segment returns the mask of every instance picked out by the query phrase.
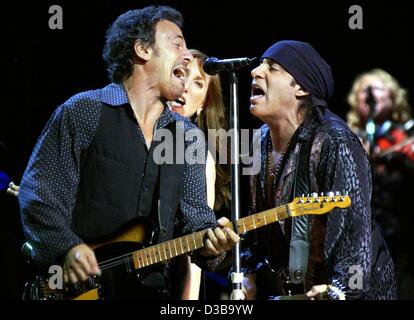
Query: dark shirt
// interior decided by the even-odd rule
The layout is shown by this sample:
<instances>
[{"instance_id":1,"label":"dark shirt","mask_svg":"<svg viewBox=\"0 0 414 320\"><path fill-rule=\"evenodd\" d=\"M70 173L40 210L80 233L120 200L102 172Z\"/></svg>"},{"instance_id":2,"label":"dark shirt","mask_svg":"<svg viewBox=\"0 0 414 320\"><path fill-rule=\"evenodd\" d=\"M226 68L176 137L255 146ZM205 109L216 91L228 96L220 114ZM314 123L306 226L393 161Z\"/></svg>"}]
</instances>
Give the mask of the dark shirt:
<instances>
[{"instance_id":1,"label":"dark shirt","mask_svg":"<svg viewBox=\"0 0 414 320\"><path fill-rule=\"evenodd\" d=\"M412 151L412 142L405 145L402 150L390 152L397 145L413 137L414 133L412 127L413 119L403 124L387 121L377 127L375 138L375 144L381 151L371 159L373 188L372 199L372 209L379 224L396 266L397 283L399 299L414 299L414 288L411 284L414 277L414 251L407 244L412 241L412 232L414 224L414 215L407 205L412 195L412 187L414 179L414 159ZM357 131L361 138L365 139L366 135L364 131Z\"/></svg>"},{"instance_id":2,"label":"dark shirt","mask_svg":"<svg viewBox=\"0 0 414 320\"><path fill-rule=\"evenodd\" d=\"M121 84L110 84L105 88L81 93L73 97L57 108L44 129L35 146L22 180L19 197L22 220L26 237L34 246L33 257L38 264L53 263L74 246L83 242L80 236L71 229L72 214L78 194L81 177L81 164L82 154L87 151L95 138L104 108L131 108L126 91ZM182 189L179 198L179 213L176 218L180 229L177 233L186 234L199 230L217 226L214 212L208 207L206 196L205 163L188 163L185 158ZM166 106L156 125L156 131L174 122L182 122L185 132L197 127L189 121L173 112ZM140 197L137 211L143 213L151 209L154 199L152 199L154 192L141 192L136 189L136 197ZM142 189L146 191L154 186L157 179L155 168L148 168L143 178ZM145 139L135 119L131 117L138 134L134 134L146 148ZM191 147L196 149L201 140L185 141L185 148ZM152 157L154 151L150 149L145 156ZM127 148L130 141L124 141L124 147ZM113 128L115 133L118 128Z\"/></svg>"},{"instance_id":3,"label":"dark shirt","mask_svg":"<svg viewBox=\"0 0 414 320\"><path fill-rule=\"evenodd\" d=\"M306 289L319 284L331 284L343 290L347 299L385 299L396 298L394 267L384 242L380 235L376 224L371 215L370 203L371 197L371 184L369 163L365 152L358 138L339 117L322 108L313 110L296 131L288 148L278 174L279 179L271 200L265 195L273 193L264 188L268 171L267 166L268 153L266 147L270 138L269 128L265 125L261 129L261 172L252 178L252 213L291 202L293 195L293 185L299 150L298 143L305 141L312 141L309 167L310 183L312 192L325 193L332 191L348 192L353 204L347 209L336 209L323 216L310 216L310 252L306 282ZM289 219L282 223L276 223L257 231L256 244L253 240L243 254L244 272L253 273L268 265L276 271L286 268L288 264L290 235L288 227ZM355 282L357 272L360 276L360 283Z\"/></svg>"}]
</instances>

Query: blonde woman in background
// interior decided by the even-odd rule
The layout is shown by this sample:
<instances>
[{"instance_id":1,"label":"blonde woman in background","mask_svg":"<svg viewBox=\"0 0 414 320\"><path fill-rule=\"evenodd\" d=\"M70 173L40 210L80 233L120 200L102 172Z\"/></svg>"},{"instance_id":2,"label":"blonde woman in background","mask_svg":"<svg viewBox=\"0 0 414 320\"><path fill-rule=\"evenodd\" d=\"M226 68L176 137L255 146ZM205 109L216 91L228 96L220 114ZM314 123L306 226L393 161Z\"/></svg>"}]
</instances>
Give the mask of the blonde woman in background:
<instances>
[{"instance_id":1,"label":"blonde woman in background","mask_svg":"<svg viewBox=\"0 0 414 320\"><path fill-rule=\"evenodd\" d=\"M384 123L403 124L411 119L411 109L408 102L406 90L400 86L396 79L387 72L377 68L359 75L355 80L352 86L352 90L348 95L347 101L351 108L347 115L347 121L352 130L364 136L367 122L370 115L370 108L367 101L368 95L368 88L371 87L375 102L375 110L373 116L374 121L377 127L381 127Z\"/></svg>"},{"instance_id":2,"label":"blonde woman in background","mask_svg":"<svg viewBox=\"0 0 414 320\"><path fill-rule=\"evenodd\" d=\"M351 108L347 116L348 125L357 133L364 144L366 151L370 153L373 189L371 202L373 214L378 221L396 266L396 271L398 294L400 299L414 299L414 259L412 251L408 244L412 242L410 234L414 226L413 215L406 207L406 201L412 196L411 192L414 179L414 148L413 143L414 123L411 117L411 110L407 96L407 90L401 87L397 80L386 71L377 68L361 74L355 79L348 97L348 102ZM368 139L367 124L370 116L375 126L375 133L372 139ZM371 113L368 96L369 89L372 93L371 102L374 107Z\"/></svg>"}]
</instances>

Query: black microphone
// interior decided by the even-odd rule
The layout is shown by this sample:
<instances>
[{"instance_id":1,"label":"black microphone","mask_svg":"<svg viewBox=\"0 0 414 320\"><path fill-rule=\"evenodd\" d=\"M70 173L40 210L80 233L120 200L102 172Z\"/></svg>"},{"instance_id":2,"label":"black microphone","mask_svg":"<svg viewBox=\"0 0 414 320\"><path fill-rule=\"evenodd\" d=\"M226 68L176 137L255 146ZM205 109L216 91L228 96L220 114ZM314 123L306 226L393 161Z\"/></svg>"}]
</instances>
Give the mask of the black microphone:
<instances>
[{"instance_id":1,"label":"black microphone","mask_svg":"<svg viewBox=\"0 0 414 320\"><path fill-rule=\"evenodd\" d=\"M204 72L210 75L215 75L220 72L225 71L232 71L251 65L256 59L256 57L252 58L244 57L245 58L223 59L219 59L214 57L210 57L204 62L203 66Z\"/></svg>"},{"instance_id":2,"label":"black microphone","mask_svg":"<svg viewBox=\"0 0 414 320\"><path fill-rule=\"evenodd\" d=\"M376 109L376 100L374 95L372 86L369 86L366 88L367 94L365 102L368 104L370 111L370 117L372 117L375 115Z\"/></svg>"}]
</instances>

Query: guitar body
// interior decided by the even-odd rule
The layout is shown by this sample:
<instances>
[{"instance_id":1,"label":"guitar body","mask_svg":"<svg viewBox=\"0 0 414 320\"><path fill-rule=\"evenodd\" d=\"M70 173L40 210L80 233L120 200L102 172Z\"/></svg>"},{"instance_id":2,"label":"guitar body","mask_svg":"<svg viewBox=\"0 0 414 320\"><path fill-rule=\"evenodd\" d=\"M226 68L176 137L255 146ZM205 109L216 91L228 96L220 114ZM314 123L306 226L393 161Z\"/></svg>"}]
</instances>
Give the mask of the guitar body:
<instances>
[{"instance_id":1,"label":"guitar body","mask_svg":"<svg viewBox=\"0 0 414 320\"><path fill-rule=\"evenodd\" d=\"M131 259L126 259L117 266L107 270L103 270L102 274L99 278L100 287L98 293L100 299L111 300L120 299L125 300L134 299L143 300L164 299L168 298L168 293L165 289L166 284L164 274L163 276L165 264L157 264L137 270L134 267ZM143 246L134 242L115 242L98 247L94 250L99 263L113 259L114 256L119 257L143 248Z\"/></svg>"},{"instance_id":2,"label":"guitar body","mask_svg":"<svg viewBox=\"0 0 414 320\"><path fill-rule=\"evenodd\" d=\"M131 299L164 299L168 297L168 291L165 291L164 264L158 264L136 270L131 259L122 259L123 255L127 257L129 253L144 248L143 243L147 243L149 236L145 225L139 224L129 223L110 236L103 239L97 240L86 241L94 251L102 271L101 277L90 277L86 282L77 285L54 290L50 289L48 283L50 275L41 275L36 277L34 281L27 283L24 292L23 300L68 300Z\"/></svg>"}]
</instances>

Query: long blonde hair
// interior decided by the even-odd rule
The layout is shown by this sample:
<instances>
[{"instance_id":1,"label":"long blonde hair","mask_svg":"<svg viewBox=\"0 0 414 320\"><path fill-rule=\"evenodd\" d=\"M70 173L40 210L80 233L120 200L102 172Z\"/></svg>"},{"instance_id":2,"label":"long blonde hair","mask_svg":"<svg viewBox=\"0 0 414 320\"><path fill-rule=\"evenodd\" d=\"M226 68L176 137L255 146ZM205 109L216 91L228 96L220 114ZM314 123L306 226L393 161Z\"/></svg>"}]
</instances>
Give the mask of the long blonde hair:
<instances>
[{"instance_id":1,"label":"long blonde hair","mask_svg":"<svg viewBox=\"0 0 414 320\"><path fill-rule=\"evenodd\" d=\"M357 93L360 88L363 79L369 76L375 77L382 81L383 83L389 90L393 108L391 117L394 122L400 123L404 123L411 118L411 110L407 96L407 90L401 87L396 79L386 71L378 68L359 74L354 82L351 90L347 97L347 101L351 108L347 115L348 125L353 129L360 129L363 124L358 110Z\"/></svg>"},{"instance_id":2,"label":"long blonde hair","mask_svg":"<svg viewBox=\"0 0 414 320\"><path fill-rule=\"evenodd\" d=\"M203 105L203 110L196 120L196 124L204 133L207 138L208 136L208 129L228 129L224 103L223 102L222 90L219 75L214 76L210 76L205 101ZM223 205L228 208L231 197L229 189L230 178L228 160L226 164L220 164L216 160L215 204L214 202L214 210L220 209ZM195 49L191 49L194 58L198 60L198 64L200 72L203 77L207 76L203 69L203 64L207 57L205 54ZM221 148L225 147L220 145L218 136L216 138L215 148L217 149L212 152L225 152ZM230 155L228 151L226 155Z\"/></svg>"}]
</instances>

